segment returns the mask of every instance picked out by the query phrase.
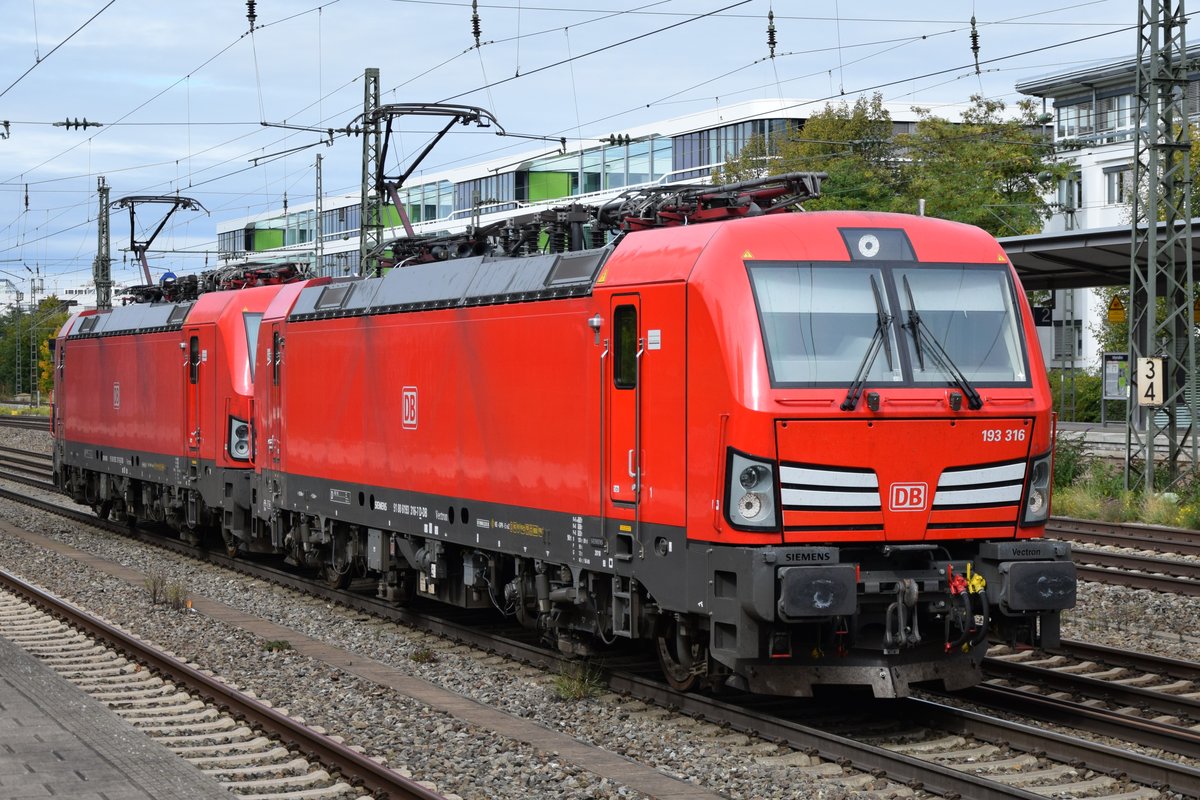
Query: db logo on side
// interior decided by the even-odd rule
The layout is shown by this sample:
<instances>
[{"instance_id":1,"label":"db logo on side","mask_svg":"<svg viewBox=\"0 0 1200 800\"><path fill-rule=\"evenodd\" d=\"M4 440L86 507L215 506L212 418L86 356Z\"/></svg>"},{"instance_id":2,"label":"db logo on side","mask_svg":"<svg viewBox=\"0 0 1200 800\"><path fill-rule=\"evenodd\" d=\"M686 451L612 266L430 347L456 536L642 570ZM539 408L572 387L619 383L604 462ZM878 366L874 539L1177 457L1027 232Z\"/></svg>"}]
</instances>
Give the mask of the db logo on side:
<instances>
[{"instance_id":1,"label":"db logo on side","mask_svg":"<svg viewBox=\"0 0 1200 800\"><path fill-rule=\"evenodd\" d=\"M402 428L407 429L416 429L418 426L418 395L416 387L403 387L402 392Z\"/></svg>"},{"instance_id":2,"label":"db logo on side","mask_svg":"<svg viewBox=\"0 0 1200 800\"><path fill-rule=\"evenodd\" d=\"M926 509L928 494L928 488L926 483L895 483L891 485L890 498L890 510L895 511L919 511Z\"/></svg>"}]
</instances>

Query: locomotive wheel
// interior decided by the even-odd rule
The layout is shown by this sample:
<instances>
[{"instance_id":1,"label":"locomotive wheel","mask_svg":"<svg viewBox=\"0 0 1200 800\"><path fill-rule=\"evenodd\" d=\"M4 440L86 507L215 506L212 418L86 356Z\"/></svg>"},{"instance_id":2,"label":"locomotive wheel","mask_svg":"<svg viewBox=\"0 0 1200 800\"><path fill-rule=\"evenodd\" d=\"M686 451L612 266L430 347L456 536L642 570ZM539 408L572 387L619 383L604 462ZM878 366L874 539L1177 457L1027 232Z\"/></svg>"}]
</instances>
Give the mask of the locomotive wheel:
<instances>
[{"instance_id":1,"label":"locomotive wheel","mask_svg":"<svg viewBox=\"0 0 1200 800\"><path fill-rule=\"evenodd\" d=\"M655 643L660 667L669 685L679 691L694 691L698 689L707 671L707 649L702 644L692 643L687 653L679 653L678 624L673 614L660 614L655 626Z\"/></svg>"},{"instance_id":2,"label":"locomotive wheel","mask_svg":"<svg viewBox=\"0 0 1200 800\"><path fill-rule=\"evenodd\" d=\"M93 511L99 519L104 520L108 519L112 508L112 501L105 501L98 503L93 503L91 507Z\"/></svg>"},{"instance_id":3,"label":"locomotive wheel","mask_svg":"<svg viewBox=\"0 0 1200 800\"><path fill-rule=\"evenodd\" d=\"M345 589L350 585L352 576L352 571L348 568L343 571L339 571L338 567L331 563L327 562L322 565L321 572L322 579L330 588L337 589Z\"/></svg>"}]
</instances>

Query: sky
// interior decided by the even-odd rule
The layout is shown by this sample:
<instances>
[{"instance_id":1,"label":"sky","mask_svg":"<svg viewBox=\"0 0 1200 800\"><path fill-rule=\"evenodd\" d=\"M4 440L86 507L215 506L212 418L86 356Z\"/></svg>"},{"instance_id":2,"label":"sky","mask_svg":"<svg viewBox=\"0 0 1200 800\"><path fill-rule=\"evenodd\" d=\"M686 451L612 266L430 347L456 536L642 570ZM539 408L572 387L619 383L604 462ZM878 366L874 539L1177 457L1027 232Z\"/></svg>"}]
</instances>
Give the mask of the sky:
<instances>
[{"instance_id":1,"label":"sky","mask_svg":"<svg viewBox=\"0 0 1200 800\"><path fill-rule=\"evenodd\" d=\"M1137 4L1122 0L891 0L477 0L479 38L473 33L471 0L205 0L0 0L0 123L0 219L0 275L29 295L31 275L42 278L44 294L89 283L97 245L97 178L104 175L114 200L131 195L181 195L195 199L208 211L176 211L152 246L151 271L184 274L216 266L216 223L314 199L316 154L322 154L324 194L358 194L362 141L318 132L348 126L363 109L363 69L379 68L383 103L451 102L488 108L507 132L568 139L568 148L633 126L753 99L785 97L811 100L810 110L878 91L886 101L932 108L968 102L973 94L1015 103L1017 82L1092 62L1135 55ZM493 130L456 126L422 164L425 173L539 149L537 140L497 136ZM111 218L113 277L118 283L139 283L140 268L131 260L129 212L115 210ZM389 167L400 168L428 142L435 120L402 119ZM137 236L145 239L166 206L139 206ZM776 48L772 59L767 37L768 13L774 14ZM978 32L978 71L971 47L971 16ZM251 32L248 4L257 15Z\"/></svg>"}]
</instances>

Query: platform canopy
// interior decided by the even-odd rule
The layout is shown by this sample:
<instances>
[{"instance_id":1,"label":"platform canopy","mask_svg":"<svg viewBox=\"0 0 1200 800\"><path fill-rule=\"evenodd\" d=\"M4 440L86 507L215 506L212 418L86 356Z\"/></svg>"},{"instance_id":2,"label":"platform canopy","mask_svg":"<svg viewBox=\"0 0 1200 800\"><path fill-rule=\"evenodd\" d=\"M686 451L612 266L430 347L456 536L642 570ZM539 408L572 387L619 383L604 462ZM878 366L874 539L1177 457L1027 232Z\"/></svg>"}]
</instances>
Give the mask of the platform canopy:
<instances>
[{"instance_id":1,"label":"platform canopy","mask_svg":"<svg viewBox=\"0 0 1200 800\"><path fill-rule=\"evenodd\" d=\"M1028 290L1112 286L1128 286L1130 279L1131 230L1129 226L1121 226L1001 238L1000 242L1021 278L1024 288ZM1192 220L1193 264L1200 265L1197 250L1200 246L1200 220ZM1178 253L1176 262L1184 264L1183 253ZM1166 223L1159 223L1160 231Z\"/></svg>"}]
</instances>

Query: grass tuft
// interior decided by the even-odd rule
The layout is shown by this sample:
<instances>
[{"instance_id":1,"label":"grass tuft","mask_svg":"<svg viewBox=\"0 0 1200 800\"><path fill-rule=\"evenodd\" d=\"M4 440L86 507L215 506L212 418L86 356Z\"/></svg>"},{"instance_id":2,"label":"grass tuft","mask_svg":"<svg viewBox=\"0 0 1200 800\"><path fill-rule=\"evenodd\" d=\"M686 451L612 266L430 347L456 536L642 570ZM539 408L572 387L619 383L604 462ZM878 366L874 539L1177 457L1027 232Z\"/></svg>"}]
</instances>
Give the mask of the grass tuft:
<instances>
[{"instance_id":1,"label":"grass tuft","mask_svg":"<svg viewBox=\"0 0 1200 800\"><path fill-rule=\"evenodd\" d=\"M605 689L602 672L598 668L594 669L586 664L567 664L553 680L552 687L555 698L564 702L575 702L594 697L602 693Z\"/></svg>"}]
</instances>

